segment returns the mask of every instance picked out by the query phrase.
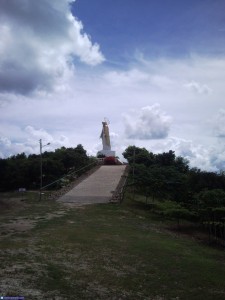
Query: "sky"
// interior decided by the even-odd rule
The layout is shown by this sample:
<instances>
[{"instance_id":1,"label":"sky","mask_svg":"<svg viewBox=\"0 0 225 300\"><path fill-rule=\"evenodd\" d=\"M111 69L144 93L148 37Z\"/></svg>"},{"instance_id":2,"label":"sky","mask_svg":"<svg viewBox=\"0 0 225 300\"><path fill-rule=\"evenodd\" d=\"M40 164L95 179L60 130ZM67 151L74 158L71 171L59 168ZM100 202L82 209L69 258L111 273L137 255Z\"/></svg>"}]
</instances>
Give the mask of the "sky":
<instances>
[{"instance_id":1,"label":"sky","mask_svg":"<svg viewBox=\"0 0 225 300\"><path fill-rule=\"evenodd\" d=\"M4 158L23 152L27 154L39 153L39 139L44 145L51 143L42 150L51 151L62 146L75 148L77 144L82 144L89 155L95 155L102 147L100 135L104 118L109 121L112 148L122 160L122 152L130 145L144 147L155 154L171 150L189 160L190 166L209 171L225 171L225 13L225 0L219 0L53 0L0 0L0 157Z\"/></svg>"}]
</instances>

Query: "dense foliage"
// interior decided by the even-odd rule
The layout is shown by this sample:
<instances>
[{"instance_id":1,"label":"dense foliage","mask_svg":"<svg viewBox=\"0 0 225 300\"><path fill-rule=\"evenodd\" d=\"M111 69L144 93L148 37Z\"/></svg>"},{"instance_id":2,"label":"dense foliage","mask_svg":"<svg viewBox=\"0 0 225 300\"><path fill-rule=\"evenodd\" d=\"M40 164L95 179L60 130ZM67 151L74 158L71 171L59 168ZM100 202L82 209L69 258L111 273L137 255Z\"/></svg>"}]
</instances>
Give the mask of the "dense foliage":
<instances>
[{"instance_id":1,"label":"dense foliage","mask_svg":"<svg viewBox=\"0 0 225 300\"><path fill-rule=\"evenodd\" d=\"M168 217L175 218L179 224L181 219L196 221L208 228L210 234L225 240L225 174L221 172L219 174L212 172L202 171L196 168L190 168L187 160L182 157L176 156L173 150L159 154L154 154L148 151L144 148L139 148L134 146L130 146L122 153L128 161L131 167L131 180L133 185L138 193L145 195L146 199L146 204L150 202L151 206L155 211Z\"/></svg>"},{"instance_id":2,"label":"dense foliage","mask_svg":"<svg viewBox=\"0 0 225 300\"><path fill-rule=\"evenodd\" d=\"M32 154L26 157L25 152L21 154L15 155L5 159L0 159L0 190L3 191L13 190L21 188L32 189L39 189L40 185L40 155ZM74 148L67 148L63 147L52 152L45 152L42 154L43 186L44 186L52 182L69 173L76 175L74 176L80 175L81 170L77 175L76 171L77 171L83 167L89 165L96 160L92 157L88 157L86 151L81 144Z\"/></svg>"}]
</instances>

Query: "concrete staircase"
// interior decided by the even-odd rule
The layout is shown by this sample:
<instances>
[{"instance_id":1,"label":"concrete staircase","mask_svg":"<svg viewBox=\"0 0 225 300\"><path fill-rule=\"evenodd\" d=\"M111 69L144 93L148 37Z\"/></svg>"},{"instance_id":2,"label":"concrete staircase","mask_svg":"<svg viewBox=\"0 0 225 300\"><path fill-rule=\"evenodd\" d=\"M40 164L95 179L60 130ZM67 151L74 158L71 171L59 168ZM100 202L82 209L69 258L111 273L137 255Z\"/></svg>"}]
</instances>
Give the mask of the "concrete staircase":
<instances>
[{"instance_id":1,"label":"concrete staircase","mask_svg":"<svg viewBox=\"0 0 225 300\"><path fill-rule=\"evenodd\" d=\"M58 201L66 203L71 203L79 205L91 204L98 203L106 203L110 201L125 171L126 167L125 165L103 165L92 174L81 182L71 190L67 193L58 199Z\"/></svg>"}]
</instances>

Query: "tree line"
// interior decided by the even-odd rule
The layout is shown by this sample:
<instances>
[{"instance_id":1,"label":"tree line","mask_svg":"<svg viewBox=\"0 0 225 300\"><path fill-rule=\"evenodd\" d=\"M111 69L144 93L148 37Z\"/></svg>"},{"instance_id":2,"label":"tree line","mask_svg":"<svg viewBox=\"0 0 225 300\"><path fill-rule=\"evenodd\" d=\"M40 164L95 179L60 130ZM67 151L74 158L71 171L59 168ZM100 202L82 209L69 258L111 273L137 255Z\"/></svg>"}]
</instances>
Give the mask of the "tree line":
<instances>
[{"instance_id":1,"label":"tree line","mask_svg":"<svg viewBox=\"0 0 225 300\"><path fill-rule=\"evenodd\" d=\"M144 148L130 146L124 151L123 155L128 161L131 168L130 182L135 188L136 192L145 196L146 204L149 204L154 212L161 214L167 217L176 219L179 227L180 221L183 219L197 222L207 228L210 237L222 239L225 243L225 176L224 172L218 173L203 171L197 168L190 168L188 160L180 156L176 156L174 151L170 151L158 154L150 152Z\"/></svg>"},{"instance_id":2,"label":"tree line","mask_svg":"<svg viewBox=\"0 0 225 300\"><path fill-rule=\"evenodd\" d=\"M42 172L43 186L49 184L66 175L67 176L51 188L60 188L61 185L65 184L65 181L71 180L80 175L86 170L79 170L86 166L96 162L96 158L88 156L86 151L80 143L74 148L68 148L62 147L51 152L45 151L42 155ZM36 190L40 188L40 180L41 176L40 169L40 155L34 154L26 155L24 152L4 159L0 159L0 191L9 191L16 190L20 188L23 188Z\"/></svg>"}]
</instances>

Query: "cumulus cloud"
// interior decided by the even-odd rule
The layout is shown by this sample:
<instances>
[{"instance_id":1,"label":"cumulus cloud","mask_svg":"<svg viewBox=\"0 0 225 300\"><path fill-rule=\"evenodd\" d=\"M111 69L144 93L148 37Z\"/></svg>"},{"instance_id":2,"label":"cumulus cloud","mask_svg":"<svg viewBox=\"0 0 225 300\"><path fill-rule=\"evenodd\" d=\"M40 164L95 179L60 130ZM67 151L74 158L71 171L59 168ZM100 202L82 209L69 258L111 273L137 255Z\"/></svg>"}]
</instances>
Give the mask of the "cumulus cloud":
<instances>
[{"instance_id":1,"label":"cumulus cloud","mask_svg":"<svg viewBox=\"0 0 225 300\"><path fill-rule=\"evenodd\" d=\"M51 134L42 128L33 128L35 127L28 125L30 126L26 126L26 128L24 130L26 134L26 140L25 144L27 144L32 145L35 150L38 140L42 139L43 144L51 143L49 147L48 145L48 149L55 149L64 146L70 146L70 143L69 138L64 135L60 134Z\"/></svg>"},{"instance_id":2,"label":"cumulus cloud","mask_svg":"<svg viewBox=\"0 0 225 300\"><path fill-rule=\"evenodd\" d=\"M214 146L214 149L210 151L210 160L211 166L213 166L218 171L225 170L225 148L223 144L223 146L215 148Z\"/></svg>"},{"instance_id":3,"label":"cumulus cloud","mask_svg":"<svg viewBox=\"0 0 225 300\"><path fill-rule=\"evenodd\" d=\"M202 170L213 171L221 171L221 161L219 158L216 165L213 157L218 157L222 152L222 148L206 147L201 144L196 143L191 140L188 140L176 137L170 137L165 140L159 143L151 145L151 150L155 153L159 153L166 152L170 150L176 151L176 156L181 156L187 159L189 162L190 167L196 167Z\"/></svg>"},{"instance_id":4,"label":"cumulus cloud","mask_svg":"<svg viewBox=\"0 0 225 300\"><path fill-rule=\"evenodd\" d=\"M200 169L205 171L220 172L221 170L225 170L225 147L224 143L217 143L206 147L206 146L202 144L195 141L177 137L169 137L164 140L159 142L153 143L149 146L145 144L145 147L154 153L159 153L166 152L170 150L175 151L176 156L181 156L185 158L189 161L189 167L196 167Z\"/></svg>"},{"instance_id":5,"label":"cumulus cloud","mask_svg":"<svg viewBox=\"0 0 225 300\"><path fill-rule=\"evenodd\" d=\"M195 81L191 81L189 82L184 84L184 87L199 94L208 94L212 92L212 90L209 86L205 84L201 84Z\"/></svg>"},{"instance_id":6,"label":"cumulus cloud","mask_svg":"<svg viewBox=\"0 0 225 300\"><path fill-rule=\"evenodd\" d=\"M124 116L125 128L125 133L128 138L141 139L139 140L150 139L162 139L167 137L169 132L172 119L169 115L161 111L159 103L154 105L141 108L140 112L131 114L127 114Z\"/></svg>"},{"instance_id":7,"label":"cumulus cloud","mask_svg":"<svg viewBox=\"0 0 225 300\"><path fill-rule=\"evenodd\" d=\"M3 0L0 3L0 20L1 18L0 31L1 38L0 45L0 92L11 92L25 94L38 90L48 90L52 88L58 79L69 73L73 74L73 63L74 57L77 57L83 62L90 65L96 65L104 61L104 57L100 51L98 44L93 44L89 36L83 32L83 26L81 22L71 14L69 5L75 1L69 0L41 0L39 1L25 0L18 1L14 0L9 1Z\"/></svg>"},{"instance_id":8,"label":"cumulus cloud","mask_svg":"<svg viewBox=\"0 0 225 300\"><path fill-rule=\"evenodd\" d=\"M140 64L132 67L127 72L109 69L100 70L96 73L94 69L87 68L72 78L68 70L69 80L65 79L65 74L60 82L65 88L57 82L57 88L51 93L35 93L30 101L31 95L24 96L8 93L0 96L1 117L0 122L2 141L0 145L1 157L8 157L9 155L23 152L30 153L38 153L39 149L38 139L42 138L44 143L51 142L50 148L44 148L48 150L55 148L54 142L60 141L58 146L73 147L80 142L89 153L95 155L102 147L99 135L101 128L101 120L106 114L111 120L112 131L119 133L120 137L112 136L111 140L113 148L119 156L127 146L134 144L140 147L144 147L156 153L175 149L177 155L181 155L190 160L191 166L201 168L205 170L219 170L223 168L225 149L218 143L223 140L225 124L222 111L219 115L218 110L223 107L225 58L202 58L198 57L182 60L149 60L147 65ZM205 84L214 91L208 94L188 93L183 84L192 82L194 77L196 83ZM148 99L157 99L159 105L154 108L146 109L146 114L152 116L144 118L144 111L141 107L145 108L152 104ZM211 129L214 128L214 136L221 137L217 139L211 135L206 121L213 115L217 116L211 122ZM128 111L132 107L135 111L127 113L123 120L120 115ZM171 119L173 115L173 126L171 126ZM166 137L160 141L158 137ZM172 140L171 136L179 137ZM115 74L110 79L109 74ZM167 112L163 113L161 108ZM125 128L125 135L122 134ZM117 74L122 76L117 78ZM157 142L158 146L154 146Z\"/></svg>"},{"instance_id":9,"label":"cumulus cloud","mask_svg":"<svg viewBox=\"0 0 225 300\"><path fill-rule=\"evenodd\" d=\"M3 158L23 152L27 154L39 153L40 150L39 145L39 140L42 139L43 146L49 143L51 144L45 147L47 151L52 151L63 146L67 147L71 146L69 138L64 135L60 134L51 134L42 128L35 128L29 125L23 129L23 137L18 141L13 141L9 138L2 135L0 137L0 157Z\"/></svg>"},{"instance_id":10,"label":"cumulus cloud","mask_svg":"<svg viewBox=\"0 0 225 300\"><path fill-rule=\"evenodd\" d=\"M26 126L25 131L27 134L27 135L32 142L35 138L36 142L38 139L42 139L49 143L50 142L52 142L54 140L52 136L53 135L50 135L47 131L42 128L40 129L36 129L33 127L29 125L30 126Z\"/></svg>"},{"instance_id":11,"label":"cumulus cloud","mask_svg":"<svg viewBox=\"0 0 225 300\"><path fill-rule=\"evenodd\" d=\"M210 149L206 148L202 145L201 144L197 144L190 140L181 139L177 138L174 138L170 140L174 144L173 148L177 155L184 157L190 162L190 166L193 167L197 167L203 170L211 170L216 171L216 168L211 164L210 157Z\"/></svg>"},{"instance_id":12,"label":"cumulus cloud","mask_svg":"<svg viewBox=\"0 0 225 300\"><path fill-rule=\"evenodd\" d=\"M213 130L215 135L220 138L224 138L225 136L225 111L224 109L220 109L218 113L213 119L212 124L213 122Z\"/></svg>"}]
</instances>

